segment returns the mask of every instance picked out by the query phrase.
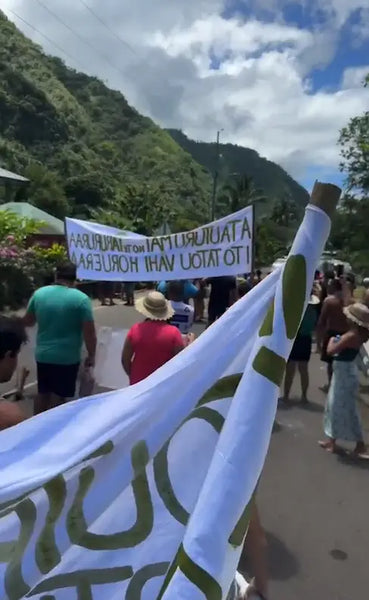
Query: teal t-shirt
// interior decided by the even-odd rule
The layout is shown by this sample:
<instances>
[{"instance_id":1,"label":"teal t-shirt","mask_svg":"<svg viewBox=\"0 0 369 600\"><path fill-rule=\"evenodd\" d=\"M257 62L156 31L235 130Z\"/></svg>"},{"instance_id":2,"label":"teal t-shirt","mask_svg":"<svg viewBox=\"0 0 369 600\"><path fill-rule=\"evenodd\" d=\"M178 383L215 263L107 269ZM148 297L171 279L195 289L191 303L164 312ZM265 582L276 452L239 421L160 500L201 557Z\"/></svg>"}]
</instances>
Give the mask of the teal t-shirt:
<instances>
[{"instance_id":1,"label":"teal t-shirt","mask_svg":"<svg viewBox=\"0 0 369 600\"><path fill-rule=\"evenodd\" d=\"M35 315L38 327L36 346L36 362L65 365L76 364L80 362L83 339L83 323L93 321L93 315L91 301L87 295L76 289L61 285L49 285L41 288L35 292L29 303L27 311Z\"/></svg>"}]
</instances>

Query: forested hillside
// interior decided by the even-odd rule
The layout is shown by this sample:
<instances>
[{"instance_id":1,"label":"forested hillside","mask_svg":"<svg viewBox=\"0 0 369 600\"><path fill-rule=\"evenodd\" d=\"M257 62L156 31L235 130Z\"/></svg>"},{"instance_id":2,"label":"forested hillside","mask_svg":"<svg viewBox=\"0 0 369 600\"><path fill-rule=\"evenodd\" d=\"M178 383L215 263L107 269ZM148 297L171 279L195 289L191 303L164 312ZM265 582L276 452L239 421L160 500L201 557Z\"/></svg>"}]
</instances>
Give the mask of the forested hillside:
<instances>
[{"instance_id":1,"label":"forested hillside","mask_svg":"<svg viewBox=\"0 0 369 600\"><path fill-rule=\"evenodd\" d=\"M11 198L0 187L0 203L8 199L27 200L57 217L71 216L96 219L147 234L166 222L175 230L188 229L208 221L211 213L212 180L215 156L215 144L195 143L178 131L165 131L131 107L120 92L109 89L100 80L68 68L60 59L46 56L39 47L23 35L0 11L0 166L26 176L31 184L19 191L13 190ZM227 144L220 147L218 200L217 213L221 215L255 200L255 194L233 191L233 200L229 201L227 188L235 182L236 174L251 177L250 188L260 189L265 197L260 214L270 215L280 200L292 203L299 214L308 197L307 192L277 165L262 158L255 151Z\"/></svg>"},{"instance_id":2,"label":"forested hillside","mask_svg":"<svg viewBox=\"0 0 369 600\"><path fill-rule=\"evenodd\" d=\"M131 222L137 228L142 221L142 209L150 206L153 220L188 218L195 222L208 219L211 182L210 175L173 141L172 137L130 106L120 92L110 90L99 80L67 68L61 60L46 56L39 47L24 36L0 11L0 165L29 177L32 183L27 193L38 206L60 217L67 213L87 218L96 211L105 211L108 218ZM140 208L136 210L134 198Z\"/></svg>"},{"instance_id":3,"label":"forested hillside","mask_svg":"<svg viewBox=\"0 0 369 600\"><path fill-rule=\"evenodd\" d=\"M256 188L263 192L267 199L267 204L271 207L276 201L284 199L288 196L297 204L300 209L305 206L309 198L307 191L300 185L279 165L260 156L255 150L231 144L220 144L218 165L220 186L237 175L246 176L252 179ZM169 132L177 143L185 150L190 153L194 160L213 173L216 159L216 144L192 141L182 131L170 129Z\"/></svg>"}]
</instances>

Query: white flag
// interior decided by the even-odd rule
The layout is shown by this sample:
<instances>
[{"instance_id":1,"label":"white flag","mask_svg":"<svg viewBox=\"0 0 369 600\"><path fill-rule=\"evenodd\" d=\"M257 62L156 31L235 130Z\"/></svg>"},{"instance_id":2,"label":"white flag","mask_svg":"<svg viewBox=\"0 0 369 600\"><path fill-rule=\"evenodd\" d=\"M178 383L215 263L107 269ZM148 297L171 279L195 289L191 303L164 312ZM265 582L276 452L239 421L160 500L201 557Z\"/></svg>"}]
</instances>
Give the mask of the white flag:
<instances>
[{"instance_id":1,"label":"white flag","mask_svg":"<svg viewBox=\"0 0 369 600\"><path fill-rule=\"evenodd\" d=\"M329 232L330 220L321 209L309 206L286 265L271 275L234 306L193 344L148 378L135 386L71 403L34 418L0 434L0 465L1 475L0 502L0 597L15 600L28 597L45 600L179 600L222 600L226 598L236 570L248 524L247 508L261 473L268 447L276 410L278 391L287 358L310 295L314 271Z\"/></svg>"}]
</instances>

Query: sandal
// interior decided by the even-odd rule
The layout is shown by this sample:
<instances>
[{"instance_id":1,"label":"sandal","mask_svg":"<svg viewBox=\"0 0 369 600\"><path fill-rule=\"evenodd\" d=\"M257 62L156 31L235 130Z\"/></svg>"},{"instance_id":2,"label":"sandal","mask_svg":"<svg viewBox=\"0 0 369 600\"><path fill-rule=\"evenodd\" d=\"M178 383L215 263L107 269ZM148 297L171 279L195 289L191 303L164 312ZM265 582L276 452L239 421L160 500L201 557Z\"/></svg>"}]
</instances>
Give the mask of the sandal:
<instances>
[{"instance_id":1,"label":"sandal","mask_svg":"<svg viewBox=\"0 0 369 600\"><path fill-rule=\"evenodd\" d=\"M369 456L367 448L363 445L360 449L356 449L356 448L352 451L351 455L353 458L357 458L363 460L369 460Z\"/></svg>"},{"instance_id":2,"label":"sandal","mask_svg":"<svg viewBox=\"0 0 369 600\"><path fill-rule=\"evenodd\" d=\"M318 443L320 447L327 451L328 452L333 454L338 452L336 444L329 441L319 441Z\"/></svg>"}]
</instances>

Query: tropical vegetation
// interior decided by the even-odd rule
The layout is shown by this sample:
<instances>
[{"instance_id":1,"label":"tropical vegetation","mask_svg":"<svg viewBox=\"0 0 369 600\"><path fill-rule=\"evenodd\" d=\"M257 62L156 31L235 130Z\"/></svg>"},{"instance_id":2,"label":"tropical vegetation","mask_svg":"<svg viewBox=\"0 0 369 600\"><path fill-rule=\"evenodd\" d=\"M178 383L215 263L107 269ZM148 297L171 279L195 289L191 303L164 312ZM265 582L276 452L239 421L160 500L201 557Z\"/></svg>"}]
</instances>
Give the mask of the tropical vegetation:
<instances>
[{"instance_id":1,"label":"tropical vegetation","mask_svg":"<svg viewBox=\"0 0 369 600\"><path fill-rule=\"evenodd\" d=\"M64 247L57 244L53 244L50 248L35 244L29 245L30 241L39 231L43 223L19 217L8 211L0 211L0 311L7 307L14 309L23 306L35 289L54 277L53 272L58 264L66 260L66 251Z\"/></svg>"},{"instance_id":2,"label":"tropical vegetation","mask_svg":"<svg viewBox=\"0 0 369 600\"><path fill-rule=\"evenodd\" d=\"M24 36L0 10L0 166L25 176L31 182L25 187L0 189L0 201L26 200L57 217L71 216L97 219L144 233L153 231L165 222L175 231L191 228L209 221L211 208L214 145L199 145L202 155L192 151L194 142L183 143L183 137L165 131L131 107L120 92L108 89L103 82L67 67L60 59L46 56L39 47ZM223 197L235 173L252 178L266 200L264 208L266 212L288 191L301 209L307 200L307 193L277 165L263 159L253 150L228 145L223 148L220 164L219 195Z\"/></svg>"},{"instance_id":3,"label":"tropical vegetation","mask_svg":"<svg viewBox=\"0 0 369 600\"><path fill-rule=\"evenodd\" d=\"M365 276L369 276L369 249L368 240L369 206L369 110L363 114L352 118L348 124L341 132L339 142L341 146L342 163L341 168L346 175L346 192L338 209L333 226L330 244L331 249L336 252L339 257L351 263L355 271ZM365 88L369 87L369 74L364 83Z\"/></svg>"},{"instance_id":4,"label":"tropical vegetation","mask_svg":"<svg viewBox=\"0 0 369 600\"><path fill-rule=\"evenodd\" d=\"M229 144L204 143L191 140L178 130L165 131L131 107L120 92L108 89L103 82L67 67L60 59L46 56L39 47L24 36L0 10L0 166L23 175L30 180L28 186L0 185L0 203L11 200L26 200L57 217L72 216L96 220L149 235L166 223L174 231L188 230L209 221L213 197L213 177L216 172L215 213L218 218L252 203L256 214L256 263L265 266L287 251L308 199L308 193L280 167L260 156L253 150ZM329 247L354 265L356 270L363 273L367 268L369 254L366 241L366 226L369 214L369 112L353 117L341 133L342 169L347 174L347 191L336 215ZM15 249L6 237L15 233L9 230L6 235L0 231L3 269L11 267L4 260L10 260ZM27 252L27 261L32 252L17 239L16 246L21 254Z\"/></svg>"}]
</instances>

